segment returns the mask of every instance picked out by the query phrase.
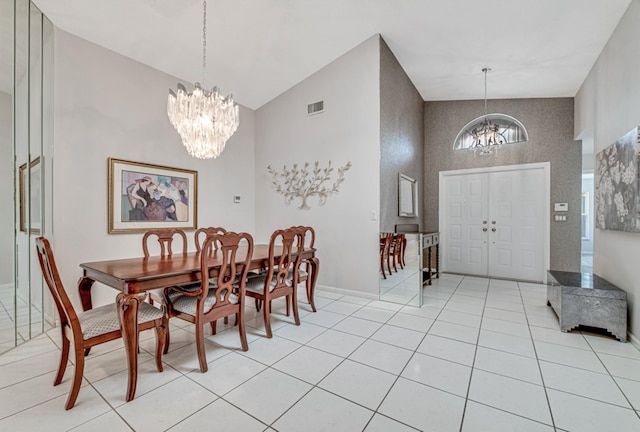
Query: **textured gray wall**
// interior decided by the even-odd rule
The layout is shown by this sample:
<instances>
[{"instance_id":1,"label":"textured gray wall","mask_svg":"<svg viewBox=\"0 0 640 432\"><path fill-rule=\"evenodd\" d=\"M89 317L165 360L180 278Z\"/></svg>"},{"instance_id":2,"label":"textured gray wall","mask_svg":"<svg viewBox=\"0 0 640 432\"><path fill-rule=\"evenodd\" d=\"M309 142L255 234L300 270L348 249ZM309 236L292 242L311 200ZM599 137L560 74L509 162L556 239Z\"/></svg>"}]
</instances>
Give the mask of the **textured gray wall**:
<instances>
[{"instance_id":1,"label":"textured gray wall","mask_svg":"<svg viewBox=\"0 0 640 432\"><path fill-rule=\"evenodd\" d=\"M573 98L551 98L547 99L526 99L492 100L488 101L488 111L508 114L520 120L528 130L530 140L526 143L514 144L501 148L497 155L474 157L473 152L452 152L453 140L460 129L468 122L484 113L484 101L461 101L425 102L425 172L423 194L423 210L426 231L438 231L439 192L438 187L439 171L544 162L550 161L551 167L551 187L550 242L550 261L552 269L570 271L580 271L581 237L580 213L581 199L581 142L573 140ZM556 222L552 220L553 202L567 202L569 207L567 222Z\"/></svg>"},{"instance_id":2,"label":"textured gray wall","mask_svg":"<svg viewBox=\"0 0 640 432\"><path fill-rule=\"evenodd\" d=\"M423 117L424 101L382 38L380 42L380 231L393 233L395 224L406 223L420 223L423 214L419 211L417 218L398 217L398 172L402 173L417 180L419 194L423 189L424 184L423 149L424 127Z\"/></svg>"}]
</instances>

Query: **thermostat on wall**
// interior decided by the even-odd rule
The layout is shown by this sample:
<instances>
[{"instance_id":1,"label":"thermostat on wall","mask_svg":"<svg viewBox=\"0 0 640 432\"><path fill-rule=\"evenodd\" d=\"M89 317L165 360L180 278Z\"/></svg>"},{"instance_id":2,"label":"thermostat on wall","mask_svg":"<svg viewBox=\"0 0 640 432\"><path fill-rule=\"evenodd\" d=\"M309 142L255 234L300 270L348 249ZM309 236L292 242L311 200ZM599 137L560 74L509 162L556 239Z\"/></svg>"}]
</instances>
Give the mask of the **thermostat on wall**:
<instances>
[{"instance_id":1,"label":"thermostat on wall","mask_svg":"<svg viewBox=\"0 0 640 432\"><path fill-rule=\"evenodd\" d=\"M568 203L554 203L554 211L558 212L561 211L565 212L568 211Z\"/></svg>"}]
</instances>

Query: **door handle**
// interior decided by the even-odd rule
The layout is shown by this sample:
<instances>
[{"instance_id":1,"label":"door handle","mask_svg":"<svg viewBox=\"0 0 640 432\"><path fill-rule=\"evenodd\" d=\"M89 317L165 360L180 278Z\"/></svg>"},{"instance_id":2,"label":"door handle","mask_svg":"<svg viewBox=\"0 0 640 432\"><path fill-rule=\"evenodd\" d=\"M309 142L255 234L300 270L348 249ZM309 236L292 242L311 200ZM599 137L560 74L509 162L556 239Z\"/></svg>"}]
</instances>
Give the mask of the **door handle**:
<instances>
[{"instance_id":1,"label":"door handle","mask_svg":"<svg viewBox=\"0 0 640 432\"><path fill-rule=\"evenodd\" d=\"M485 232L489 229L486 227L484 227L482 228L483 232Z\"/></svg>"},{"instance_id":2,"label":"door handle","mask_svg":"<svg viewBox=\"0 0 640 432\"><path fill-rule=\"evenodd\" d=\"M481 223L486 224L487 224L487 221L485 220Z\"/></svg>"},{"instance_id":3,"label":"door handle","mask_svg":"<svg viewBox=\"0 0 640 432\"><path fill-rule=\"evenodd\" d=\"M495 227L491 229L492 232L496 232L496 228Z\"/></svg>"},{"instance_id":4,"label":"door handle","mask_svg":"<svg viewBox=\"0 0 640 432\"><path fill-rule=\"evenodd\" d=\"M494 221L493 219L492 224L494 224L495 226L496 223L495 219Z\"/></svg>"}]
</instances>

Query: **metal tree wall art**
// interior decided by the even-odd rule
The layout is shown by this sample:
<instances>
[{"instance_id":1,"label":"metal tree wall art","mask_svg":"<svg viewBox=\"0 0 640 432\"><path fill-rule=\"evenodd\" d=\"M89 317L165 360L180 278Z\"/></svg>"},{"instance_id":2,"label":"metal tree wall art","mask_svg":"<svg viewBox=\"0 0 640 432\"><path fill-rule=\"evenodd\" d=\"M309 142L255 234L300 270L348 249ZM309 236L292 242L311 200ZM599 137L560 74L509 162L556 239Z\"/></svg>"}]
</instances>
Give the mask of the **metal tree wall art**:
<instances>
[{"instance_id":1,"label":"metal tree wall art","mask_svg":"<svg viewBox=\"0 0 640 432\"><path fill-rule=\"evenodd\" d=\"M344 173L351 168L351 161L344 166L337 169L338 178L330 185L332 173L334 170L330 160L326 168L320 168L318 160L311 166L309 162L305 162L303 166L299 167L298 164L294 164L291 169L287 169L286 164L283 168L282 172L278 172L269 165L267 168L273 179L272 182L277 192L285 197L285 202L288 206L297 196L301 198L302 202L298 209L310 209L307 201L309 197L316 196L319 198L319 206L324 205L329 195L338 193L340 184L344 181Z\"/></svg>"}]
</instances>

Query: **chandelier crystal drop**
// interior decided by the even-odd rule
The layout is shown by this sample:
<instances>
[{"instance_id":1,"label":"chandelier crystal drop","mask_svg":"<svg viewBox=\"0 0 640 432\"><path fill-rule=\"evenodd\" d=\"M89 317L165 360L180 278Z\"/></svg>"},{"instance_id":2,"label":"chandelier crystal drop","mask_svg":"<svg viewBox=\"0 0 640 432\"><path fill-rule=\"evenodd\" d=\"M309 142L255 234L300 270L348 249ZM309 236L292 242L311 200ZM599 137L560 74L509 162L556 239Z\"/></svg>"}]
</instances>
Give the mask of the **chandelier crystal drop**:
<instances>
[{"instance_id":1,"label":"chandelier crystal drop","mask_svg":"<svg viewBox=\"0 0 640 432\"><path fill-rule=\"evenodd\" d=\"M184 85L178 83L176 92L170 89L167 104L167 111L170 122L179 134L188 153L193 157L201 159L217 158L223 151L227 141L236 131L239 125L239 107L233 100L231 95L225 97L221 95L216 87L209 91L204 86L206 71L206 0L203 4L203 85L196 83L193 92L188 92Z\"/></svg>"}]
</instances>

